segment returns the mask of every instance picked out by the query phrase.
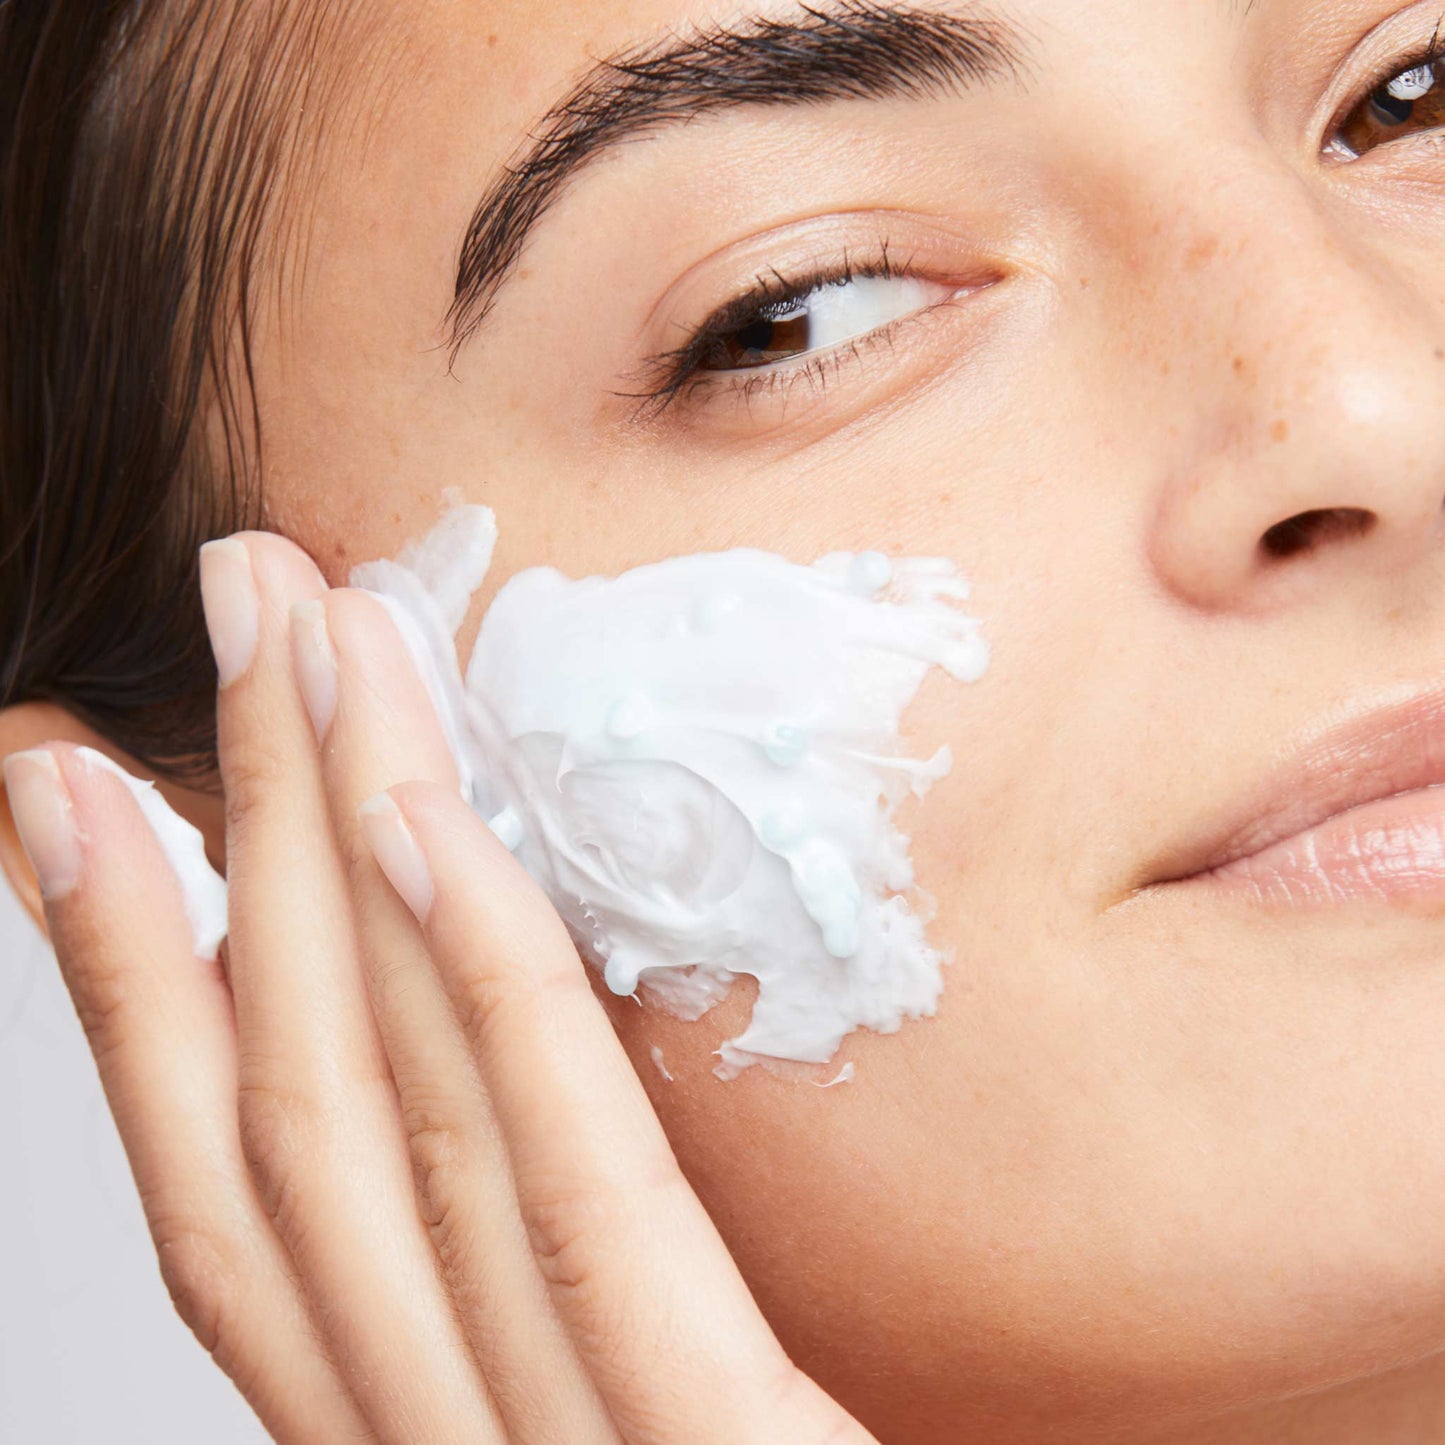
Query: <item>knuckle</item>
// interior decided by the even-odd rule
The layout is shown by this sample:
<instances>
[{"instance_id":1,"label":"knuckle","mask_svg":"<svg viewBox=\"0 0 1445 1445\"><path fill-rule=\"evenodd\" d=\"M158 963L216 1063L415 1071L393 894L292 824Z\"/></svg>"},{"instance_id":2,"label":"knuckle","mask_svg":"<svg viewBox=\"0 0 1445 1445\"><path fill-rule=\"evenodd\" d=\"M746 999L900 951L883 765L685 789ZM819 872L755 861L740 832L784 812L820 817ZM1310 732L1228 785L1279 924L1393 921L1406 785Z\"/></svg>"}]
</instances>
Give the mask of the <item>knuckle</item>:
<instances>
[{"instance_id":1,"label":"knuckle","mask_svg":"<svg viewBox=\"0 0 1445 1445\"><path fill-rule=\"evenodd\" d=\"M298 1162L314 1154L320 1133L317 1108L297 1095L266 1084L244 1084L238 1091L237 1123L242 1154L257 1189L258 1196L268 1215L280 1225L288 1217Z\"/></svg>"},{"instance_id":2,"label":"knuckle","mask_svg":"<svg viewBox=\"0 0 1445 1445\"><path fill-rule=\"evenodd\" d=\"M215 1235L191 1222L163 1221L152 1224L152 1234L162 1279L177 1314L208 1353L218 1359L225 1353L229 1339L227 1301L233 1298L241 1273L233 1249Z\"/></svg>"},{"instance_id":3,"label":"knuckle","mask_svg":"<svg viewBox=\"0 0 1445 1445\"><path fill-rule=\"evenodd\" d=\"M424 1107L413 1105L404 1110L418 1213L425 1224L445 1277L459 1296L475 1291L482 1276L484 1263L478 1250L476 1194L473 1154L460 1129Z\"/></svg>"},{"instance_id":4,"label":"knuckle","mask_svg":"<svg viewBox=\"0 0 1445 1445\"><path fill-rule=\"evenodd\" d=\"M76 977L71 991L76 1013L97 1063L102 1063L111 1055L121 1050L132 1035L131 1017L139 1005L134 992L134 976L129 968L113 966L97 960L89 963Z\"/></svg>"},{"instance_id":5,"label":"knuckle","mask_svg":"<svg viewBox=\"0 0 1445 1445\"><path fill-rule=\"evenodd\" d=\"M586 1291L596 1274L592 1243L599 1229L605 1229L604 1211L597 1210L594 1204L560 1198L533 1198L522 1208L523 1220L531 1247L543 1277L549 1286L571 1293Z\"/></svg>"},{"instance_id":6,"label":"knuckle","mask_svg":"<svg viewBox=\"0 0 1445 1445\"><path fill-rule=\"evenodd\" d=\"M563 1018L580 1005L597 1006L579 961L576 967L558 967L534 974L521 970L502 976L474 974L465 980L457 1007L458 1021L477 1056L490 1056L505 1039L545 1037L552 1029L557 1018Z\"/></svg>"},{"instance_id":7,"label":"knuckle","mask_svg":"<svg viewBox=\"0 0 1445 1445\"><path fill-rule=\"evenodd\" d=\"M443 1225L455 1208L467 1170L465 1148L456 1128L429 1112L413 1106L404 1111L415 1188L419 1209L428 1227L435 1229Z\"/></svg>"},{"instance_id":8,"label":"knuckle","mask_svg":"<svg viewBox=\"0 0 1445 1445\"><path fill-rule=\"evenodd\" d=\"M244 827L249 819L286 793L289 769L282 754L267 747L262 739L263 729L250 728L243 746L233 746L223 752L225 801L227 822L231 827Z\"/></svg>"},{"instance_id":9,"label":"knuckle","mask_svg":"<svg viewBox=\"0 0 1445 1445\"><path fill-rule=\"evenodd\" d=\"M655 1208L667 1206L659 1197L687 1187L676 1161L671 1158L659 1159L643 1178L623 1187L592 1175L550 1173L518 1179L518 1189L524 1226L539 1267L549 1284L568 1292L587 1291L594 1285L599 1269L627 1235L636 1235L639 1221Z\"/></svg>"}]
</instances>

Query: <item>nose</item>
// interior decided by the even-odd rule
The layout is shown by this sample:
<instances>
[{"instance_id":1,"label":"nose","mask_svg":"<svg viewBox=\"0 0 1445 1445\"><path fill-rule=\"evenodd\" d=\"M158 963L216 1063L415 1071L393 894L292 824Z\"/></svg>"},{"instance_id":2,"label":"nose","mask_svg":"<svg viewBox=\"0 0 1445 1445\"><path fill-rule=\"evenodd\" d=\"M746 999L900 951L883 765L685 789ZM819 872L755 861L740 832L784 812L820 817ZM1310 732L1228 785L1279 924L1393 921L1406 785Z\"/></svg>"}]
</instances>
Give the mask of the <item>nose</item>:
<instances>
[{"instance_id":1,"label":"nose","mask_svg":"<svg viewBox=\"0 0 1445 1445\"><path fill-rule=\"evenodd\" d=\"M1385 232L1375 211L1341 206L1281 166L1194 190L1198 198L1164 228L1148 293L1165 303L1161 319L1172 322L1179 365L1172 368L1168 410L1173 421L1148 538L1151 563L1162 585L1191 606L1214 610L1256 611L1308 587L1372 577L1398 589L1440 559L1441 514L1445 498L1445 318L1422 278L1412 284L1408 261L1388 256L1388 241L1370 242L1367 227Z\"/></svg>"}]
</instances>

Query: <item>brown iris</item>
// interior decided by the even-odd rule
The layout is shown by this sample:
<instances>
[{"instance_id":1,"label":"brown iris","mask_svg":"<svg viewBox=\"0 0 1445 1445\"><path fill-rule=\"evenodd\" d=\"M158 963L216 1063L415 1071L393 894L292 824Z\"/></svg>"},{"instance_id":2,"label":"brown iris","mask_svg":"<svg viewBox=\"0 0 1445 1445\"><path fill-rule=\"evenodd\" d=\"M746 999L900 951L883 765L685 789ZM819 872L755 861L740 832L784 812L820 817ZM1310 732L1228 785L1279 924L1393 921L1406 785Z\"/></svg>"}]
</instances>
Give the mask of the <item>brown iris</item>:
<instances>
[{"instance_id":1,"label":"brown iris","mask_svg":"<svg viewBox=\"0 0 1445 1445\"><path fill-rule=\"evenodd\" d=\"M1445 123L1445 85L1440 82L1445 60L1436 59L1401 72L1373 92L1351 112L1340 128L1339 137L1356 156L1361 156L1375 147L1419 130L1438 127Z\"/></svg>"},{"instance_id":2,"label":"brown iris","mask_svg":"<svg viewBox=\"0 0 1445 1445\"><path fill-rule=\"evenodd\" d=\"M743 325L715 338L699 364L703 370L728 370L761 366L795 357L810 350L810 318L805 302L792 300L759 307L754 316Z\"/></svg>"}]
</instances>

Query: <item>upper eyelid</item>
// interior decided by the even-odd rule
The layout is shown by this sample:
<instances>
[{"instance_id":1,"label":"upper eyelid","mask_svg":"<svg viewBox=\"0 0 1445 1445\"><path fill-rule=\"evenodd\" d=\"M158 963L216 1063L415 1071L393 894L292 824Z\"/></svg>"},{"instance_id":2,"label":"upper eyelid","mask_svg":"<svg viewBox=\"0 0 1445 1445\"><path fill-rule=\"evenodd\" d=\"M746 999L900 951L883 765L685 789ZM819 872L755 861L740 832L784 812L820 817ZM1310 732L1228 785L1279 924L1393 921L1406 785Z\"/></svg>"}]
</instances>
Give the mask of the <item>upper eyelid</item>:
<instances>
[{"instance_id":1,"label":"upper eyelid","mask_svg":"<svg viewBox=\"0 0 1445 1445\"><path fill-rule=\"evenodd\" d=\"M1382 87L1398 76L1423 65L1441 60L1445 55L1445 15L1437 22L1430 38L1418 48L1386 61L1364 80L1356 93L1345 101L1340 118L1346 117L1361 104L1365 103Z\"/></svg>"},{"instance_id":2,"label":"upper eyelid","mask_svg":"<svg viewBox=\"0 0 1445 1445\"><path fill-rule=\"evenodd\" d=\"M861 360L860 349L881 346L886 338L891 351L893 336L901 329L954 302L965 288L961 286L946 298L895 318L880 326L824 350L806 354L792 362L781 362L740 372L716 373L692 372L680 378L676 385L650 394L621 393L639 401L633 418L638 421L646 414L655 419L669 409L679 396L692 394L695 390L728 391L737 396L755 395L758 389L787 385L790 395L793 385L830 364L837 368L850 356L856 362ZM982 287L966 289L988 289L991 283Z\"/></svg>"},{"instance_id":3,"label":"upper eyelid","mask_svg":"<svg viewBox=\"0 0 1445 1445\"><path fill-rule=\"evenodd\" d=\"M737 323L763 306L794 298L805 299L826 284L873 275L905 276L912 261L894 263L888 255L889 248L885 240L876 262L850 263L846 252L836 268L819 267L810 275L789 280L773 268L769 268L773 279L770 284L765 274L759 274L750 288L737 294L712 311L694 330L694 337L717 333Z\"/></svg>"},{"instance_id":4,"label":"upper eyelid","mask_svg":"<svg viewBox=\"0 0 1445 1445\"><path fill-rule=\"evenodd\" d=\"M789 388L829 364L841 365L845 355L859 361L859 348L880 345L882 340L923 313L915 312L894 319L886 324L822 352L806 354L811 360L790 363L782 362L743 373L744 380L721 380L723 376L737 377L740 373L689 373L673 390L638 397L639 405L634 417L650 411L654 418L670 407L679 396L698 390L728 391L740 396L784 384ZM933 306L922 309L931 312Z\"/></svg>"},{"instance_id":5,"label":"upper eyelid","mask_svg":"<svg viewBox=\"0 0 1445 1445\"><path fill-rule=\"evenodd\" d=\"M711 312L689 332L688 338L681 346L646 357L637 374L658 376L669 366L679 366L687 356L700 350L703 344L735 326L769 301L795 296L803 297L834 280L854 279L869 275L889 275L904 278L915 273L910 270L917 257L912 252L905 263L891 260L889 242L884 237L873 260L850 262L845 247L841 261L833 265L817 264L805 275L787 278L772 269L775 285L770 286L763 274L759 274L751 288L734 296Z\"/></svg>"},{"instance_id":6,"label":"upper eyelid","mask_svg":"<svg viewBox=\"0 0 1445 1445\"><path fill-rule=\"evenodd\" d=\"M1320 135L1322 145L1328 144L1355 108L1367 101L1372 93L1395 75L1438 56L1434 53L1445 46L1445 9L1439 9L1430 36L1413 45L1376 39L1382 32L1395 29L1405 12L1398 12L1377 24L1354 42L1327 77L1314 113L1311 131ZM1354 81L1343 95L1331 99L1360 50L1381 47L1381 54L1367 68L1363 77Z\"/></svg>"}]
</instances>

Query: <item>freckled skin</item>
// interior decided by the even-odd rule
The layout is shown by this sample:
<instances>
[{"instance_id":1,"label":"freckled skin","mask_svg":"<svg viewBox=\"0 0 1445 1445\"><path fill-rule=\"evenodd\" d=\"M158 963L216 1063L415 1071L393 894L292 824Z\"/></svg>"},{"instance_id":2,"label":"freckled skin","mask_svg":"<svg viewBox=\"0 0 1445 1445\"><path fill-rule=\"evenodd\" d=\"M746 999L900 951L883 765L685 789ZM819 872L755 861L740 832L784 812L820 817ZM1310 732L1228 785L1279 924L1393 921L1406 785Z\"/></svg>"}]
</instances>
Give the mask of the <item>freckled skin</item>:
<instances>
[{"instance_id":1,"label":"freckled skin","mask_svg":"<svg viewBox=\"0 0 1445 1445\"><path fill-rule=\"evenodd\" d=\"M787 1349L885 1441L1411 1442L1431 1439L1445 1393L1445 1222L1420 1202L1445 1195L1442 923L1417 916L1280 919L1180 898L1118 908L1165 848L1187 841L1254 784L1286 741L1345 697L1438 676L1445 653L1445 588L1436 522L1445 472L1443 313L1445 161L1382 159L1329 171L1315 160L1306 122L1336 66L1363 84L1352 42L1393 7L1265 0L1242 22L1216 0L1019 0L1012 10L1038 46L1036 92L1005 84L979 96L719 116L622 149L579 179L537 230L488 323L448 372L441 332L458 240L484 183L589 59L714 16L703 0L619 0L599 5L415 2L395 6L399 50L426 80L390 97L362 152L338 124L308 207L305 286L263 323L256 351L272 521L319 558L332 581L428 529L450 488L495 508L501 541L460 643L508 575L544 562L579 577L696 550L759 545L805 562L835 547L951 556L968 576L996 660L977 686L931 674L905 722L913 753L951 745L954 772L899 815L952 962L937 1017L844 1044L857 1078L825 1092L753 1071L726 1085L711 1077L712 1050L746 1023L747 982L703 1022L687 1025L595 985L679 1153ZM910 216L897 255L931 246L934 269L993 267L1001 283L940 310L818 387L630 421L627 377L771 263L754 239L772 229L806 261L805 221L838 213L850 255L876 244L872 213ZM1321 530L1286 558L1261 551L1264 533L1300 513L1349 508L1375 518L1366 530ZM1398 52L1428 37L1430 15L1395 36Z\"/></svg>"}]
</instances>

